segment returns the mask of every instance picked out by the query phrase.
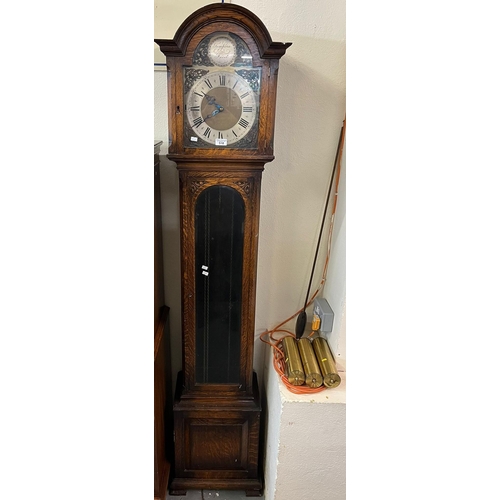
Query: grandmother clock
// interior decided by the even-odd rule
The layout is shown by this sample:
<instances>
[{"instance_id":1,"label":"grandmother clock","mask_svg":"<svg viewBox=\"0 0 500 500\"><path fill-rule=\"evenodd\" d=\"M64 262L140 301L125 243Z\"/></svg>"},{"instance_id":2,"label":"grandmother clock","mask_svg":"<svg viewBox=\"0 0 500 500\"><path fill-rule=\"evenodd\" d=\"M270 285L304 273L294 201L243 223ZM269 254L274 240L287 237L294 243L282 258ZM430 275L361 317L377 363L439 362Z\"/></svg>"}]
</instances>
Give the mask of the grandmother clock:
<instances>
[{"instance_id":1,"label":"grandmother clock","mask_svg":"<svg viewBox=\"0 0 500 500\"><path fill-rule=\"evenodd\" d=\"M248 496L260 496L263 487L259 456L259 443L261 406L256 376L253 370L254 324L258 232L261 176L265 163L272 161L278 65L290 44L273 42L263 23L250 11L238 5L218 3L200 8L185 20L171 40L154 40L166 56L168 76L168 105L170 144L168 158L177 163L180 181L182 280L183 369L178 376L174 407L175 469L170 491L174 495L184 495L187 489L222 489L245 490Z\"/></svg>"}]
</instances>

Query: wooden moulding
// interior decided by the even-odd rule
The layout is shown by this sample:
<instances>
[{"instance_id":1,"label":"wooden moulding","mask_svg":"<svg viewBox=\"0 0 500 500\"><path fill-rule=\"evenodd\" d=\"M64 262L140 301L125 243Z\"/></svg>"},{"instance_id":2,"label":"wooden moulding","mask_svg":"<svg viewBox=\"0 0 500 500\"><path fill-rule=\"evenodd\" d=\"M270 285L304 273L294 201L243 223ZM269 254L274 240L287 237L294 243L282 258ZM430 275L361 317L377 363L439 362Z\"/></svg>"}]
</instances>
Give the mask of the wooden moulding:
<instances>
[{"instance_id":1,"label":"wooden moulding","mask_svg":"<svg viewBox=\"0 0 500 500\"><path fill-rule=\"evenodd\" d=\"M215 22L229 22L241 26L253 36L258 47L261 59L278 59L282 57L291 43L273 42L268 30L259 18L249 10L239 5L233 4L214 3L205 6L199 9L189 16L181 25L178 29L173 39L155 39L154 41L159 45L160 49L165 55L175 57L183 57L186 53L187 48L190 41L194 34L202 28Z\"/></svg>"}]
</instances>

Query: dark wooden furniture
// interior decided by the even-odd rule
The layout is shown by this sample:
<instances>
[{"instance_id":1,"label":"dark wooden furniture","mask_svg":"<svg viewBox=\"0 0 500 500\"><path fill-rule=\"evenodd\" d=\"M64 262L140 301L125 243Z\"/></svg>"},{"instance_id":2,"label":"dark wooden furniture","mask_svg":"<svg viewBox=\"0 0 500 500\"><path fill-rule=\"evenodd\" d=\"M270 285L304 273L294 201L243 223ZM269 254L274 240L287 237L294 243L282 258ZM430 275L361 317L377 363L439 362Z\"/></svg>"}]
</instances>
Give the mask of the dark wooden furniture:
<instances>
[{"instance_id":1,"label":"dark wooden furniture","mask_svg":"<svg viewBox=\"0 0 500 500\"><path fill-rule=\"evenodd\" d=\"M165 500L168 486L173 447L172 438L172 422L171 371L168 320L169 308L164 305L164 289L162 247L161 209L160 194L159 163L159 149L162 142L155 142L154 149L154 496L155 500Z\"/></svg>"},{"instance_id":2,"label":"dark wooden furniture","mask_svg":"<svg viewBox=\"0 0 500 500\"><path fill-rule=\"evenodd\" d=\"M261 404L256 376L253 367L255 299L261 177L265 163L272 161L278 64L290 44L273 42L266 28L254 14L239 5L218 3L204 6L187 18L171 40L155 40L167 59L169 128L171 143L167 157L176 162L180 180L182 280L183 369L178 376L174 404L175 470L170 489L172 495L184 495L187 489L224 489L245 490L248 496L261 496L263 485L259 459L259 443Z\"/></svg>"}]
</instances>

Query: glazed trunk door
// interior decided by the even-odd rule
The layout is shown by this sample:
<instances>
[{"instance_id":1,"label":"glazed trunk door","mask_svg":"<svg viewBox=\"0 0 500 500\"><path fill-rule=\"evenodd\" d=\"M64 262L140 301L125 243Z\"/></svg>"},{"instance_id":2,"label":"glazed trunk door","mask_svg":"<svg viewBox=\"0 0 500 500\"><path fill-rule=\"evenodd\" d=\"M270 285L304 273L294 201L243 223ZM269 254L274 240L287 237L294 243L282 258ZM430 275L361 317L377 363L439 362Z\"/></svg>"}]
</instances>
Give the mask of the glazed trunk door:
<instances>
[{"instance_id":1,"label":"glazed trunk door","mask_svg":"<svg viewBox=\"0 0 500 500\"><path fill-rule=\"evenodd\" d=\"M195 306L196 314L195 337L195 384L241 384L241 339L243 290L242 286L245 214L244 200L238 191L228 186L214 185L201 192L196 202L195 213Z\"/></svg>"}]
</instances>

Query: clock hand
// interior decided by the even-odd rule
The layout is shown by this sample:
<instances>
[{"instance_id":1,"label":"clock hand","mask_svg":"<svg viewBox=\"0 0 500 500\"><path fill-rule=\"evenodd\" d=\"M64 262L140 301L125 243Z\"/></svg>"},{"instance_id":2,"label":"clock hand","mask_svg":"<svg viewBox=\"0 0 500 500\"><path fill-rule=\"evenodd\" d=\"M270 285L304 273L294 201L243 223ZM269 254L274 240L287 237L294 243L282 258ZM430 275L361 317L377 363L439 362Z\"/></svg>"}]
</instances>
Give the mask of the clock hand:
<instances>
[{"instance_id":1,"label":"clock hand","mask_svg":"<svg viewBox=\"0 0 500 500\"><path fill-rule=\"evenodd\" d=\"M205 121L210 118L216 115L220 112L217 108L216 110L215 110L210 114L205 117L204 120Z\"/></svg>"},{"instance_id":2,"label":"clock hand","mask_svg":"<svg viewBox=\"0 0 500 500\"><path fill-rule=\"evenodd\" d=\"M215 97L211 96L206 96L206 98L209 104L212 105L215 101L216 100Z\"/></svg>"},{"instance_id":3,"label":"clock hand","mask_svg":"<svg viewBox=\"0 0 500 500\"><path fill-rule=\"evenodd\" d=\"M210 105L212 105L216 106L217 110L222 111L223 111L224 108L216 102L216 98L212 96L206 96L207 100Z\"/></svg>"},{"instance_id":4,"label":"clock hand","mask_svg":"<svg viewBox=\"0 0 500 500\"><path fill-rule=\"evenodd\" d=\"M215 110L210 114L205 117L204 120L205 121L210 118L216 115L224 110L225 109L221 106L219 106L218 109Z\"/></svg>"}]
</instances>

